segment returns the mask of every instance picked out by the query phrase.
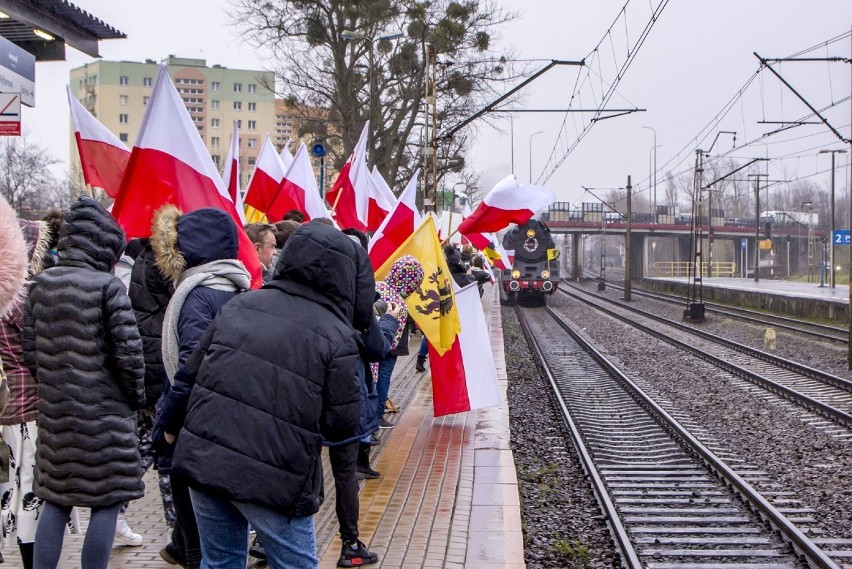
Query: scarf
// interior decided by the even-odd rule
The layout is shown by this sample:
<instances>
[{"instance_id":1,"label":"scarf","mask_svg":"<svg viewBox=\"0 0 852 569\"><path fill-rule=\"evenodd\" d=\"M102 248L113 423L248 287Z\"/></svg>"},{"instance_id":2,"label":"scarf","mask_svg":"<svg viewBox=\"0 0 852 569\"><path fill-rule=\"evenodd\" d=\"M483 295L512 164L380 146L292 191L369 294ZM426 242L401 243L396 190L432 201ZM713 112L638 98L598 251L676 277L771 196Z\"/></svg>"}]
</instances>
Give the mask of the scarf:
<instances>
[{"instance_id":1,"label":"scarf","mask_svg":"<svg viewBox=\"0 0 852 569\"><path fill-rule=\"evenodd\" d=\"M178 323L180 314L187 297L196 287L203 286L217 290L238 292L250 289L250 276L242 263L234 259L223 259L209 262L186 270L176 282L176 289L168 305L164 319L162 339L162 356L165 369L170 383L174 384L174 377L178 369L180 350L178 331Z\"/></svg>"}]
</instances>

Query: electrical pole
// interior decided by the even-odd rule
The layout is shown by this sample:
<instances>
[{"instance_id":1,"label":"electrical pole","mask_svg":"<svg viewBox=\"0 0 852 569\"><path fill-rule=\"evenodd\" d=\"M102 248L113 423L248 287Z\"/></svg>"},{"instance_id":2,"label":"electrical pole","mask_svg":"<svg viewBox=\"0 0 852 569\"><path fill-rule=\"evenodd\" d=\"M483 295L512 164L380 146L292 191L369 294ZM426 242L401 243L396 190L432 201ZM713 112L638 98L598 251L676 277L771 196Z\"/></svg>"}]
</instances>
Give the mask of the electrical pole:
<instances>
[{"instance_id":1,"label":"electrical pole","mask_svg":"<svg viewBox=\"0 0 852 569\"><path fill-rule=\"evenodd\" d=\"M437 50L434 45L426 44L425 71L425 129L427 142L424 147L423 194L423 206L425 213L431 211L437 214L437 134L436 89Z\"/></svg>"},{"instance_id":2,"label":"electrical pole","mask_svg":"<svg viewBox=\"0 0 852 569\"><path fill-rule=\"evenodd\" d=\"M631 176L628 174L626 190L627 192L626 198L627 212L627 224L625 240L625 270L624 293L624 300L628 302L632 301L632 257L631 253L632 249L631 245L632 237L632 195Z\"/></svg>"},{"instance_id":3,"label":"electrical pole","mask_svg":"<svg viewBox=\"0 0 852 569\"><path fill-rule=\"evenodd\" d=\"M768 174L756 173L758 174L749 174L749 177L756 177L755 188L755 210L756 214L755 235L755 249L754 272L754 281L755 283L759 282L759 271L760 249L759 243L760 239L760 188L759 183L761 176L768 176Z\"/></svg>"},{"instance_id":4,"label":"electrical pole","mask_svg":"<svg viewBox=\"0 0 852 569\"><path fill-rule=\"evenodd\" d=\"M839 153L843 154L847 153L845 149L839 149L835 150L820 150L820 154L831 153L831 201L830 206L831 228L831 237L830 260L831 265L830 278L830 288L834 289L836 284L835 269L835 244L834 233L836 229L835 206L835 155Z\"/></svg>"}]
</instances>

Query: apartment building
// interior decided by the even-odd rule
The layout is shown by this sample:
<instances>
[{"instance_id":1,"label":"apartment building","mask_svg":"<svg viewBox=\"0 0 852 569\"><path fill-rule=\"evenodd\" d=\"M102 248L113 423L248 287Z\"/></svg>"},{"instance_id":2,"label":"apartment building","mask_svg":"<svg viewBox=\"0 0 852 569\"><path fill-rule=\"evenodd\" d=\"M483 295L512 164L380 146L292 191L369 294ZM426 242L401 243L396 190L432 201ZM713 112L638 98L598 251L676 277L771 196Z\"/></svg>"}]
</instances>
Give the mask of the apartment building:
<instances>
[{"instance_id":1,"label":"apartment building","mask_svg":"<svg viewBox=\"0 0 852 569\"><path fill-rule=\"evenodd\" d=\"M265 86L274 84L274 73L256 70L229 69L220 65L207 66L206 60L175 57L171 54L163 63L167 64L169 73L201 136L215 163L221 168L228 151L233 129L233 120L238 121L240 136L240 158L244 173L250 174L266 135L276 137L276 103L273 92ZM136 139L160 64L150 59L143 62L115 61L96 61L70 71L70 84L72 92L88 110L130 147ZM76 141L71 136L72 156L77 161Z\"/></svg>"}]
</instances>

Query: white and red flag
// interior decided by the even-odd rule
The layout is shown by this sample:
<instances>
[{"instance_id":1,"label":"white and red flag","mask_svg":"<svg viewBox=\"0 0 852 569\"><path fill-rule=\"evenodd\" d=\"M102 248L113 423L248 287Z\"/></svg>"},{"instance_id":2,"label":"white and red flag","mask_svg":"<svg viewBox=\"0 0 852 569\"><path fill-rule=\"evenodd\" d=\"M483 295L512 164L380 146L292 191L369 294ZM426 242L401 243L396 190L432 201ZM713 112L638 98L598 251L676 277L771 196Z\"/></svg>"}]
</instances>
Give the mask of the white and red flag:
<instances>
[{"instance_id":1,"label":"white and red flag","mask_svg":"<svg viewBox=\"0 0 852 569\"><path fill-rule=\"evenodd\" d=\"M332 214L341 229L352 228L367 232L371 176L366 159L366 148L370 123L367 121L354 150L342 168L338 177L333 186L326 194L326 199L331 206Z\"/></svg>"},{"instance_id":2,"label":"white and red flag","mask_svg":"<svg viewBox=\"0 0 852 569\"><path fill-rule=\"evenodd\" d=\"M229 149L225 162L223 174L223 179L232 202L233 202L237 212L243 225L245 224L245 211L240 183L239 148L238 120L233 120L233 132Z\"/></svg>"},{"instance_id":3,"label":"white and red flag","mask_svg":"<svg viewBox=\"0 0 852 569\"><path fill-rule=\"evenodd\" d=\"M368 230L374 232L377 230L386 217L393 209L397 203L397 199L389 186L378 170L374 165L371 175L370 191L368 209Z\"/></svg>"},{"instance_id":4,"label":"white and red flag","mask_svg":"<svg viewBox=\"0 0 852 569\"><path fill-rule=\"evenodd\" d=\"M462 234L495 232L507 227L510 223L523 224L539 211L553 204L556 198L554 193L548 189L530 184L519 186L514 176L510 175L497 183L478 206L474 212L461 223L459 230Z\"/></svg>"},{"instance_id":5,"label":"white and red flag","mask_svg":"<svg viewBox=\"0 0 852 569\"><path fill-rule=\"evenodd\" d=\"M127 146L98 120L72 95L70 86L67 87L72 122L83 174L85 182L90 186L101 188L113 199L117 196L121 181L131 153Z\"/></svg>"},{"instance_id":6,"label":"white and red flag","mask_svg":"<svg viewBox=\"0 0 852 569\"><path fill-rule=\"evenodd\" d=\"M173 204L184 212L205 208L215 208L228 212L237 226L239 245L238 259L246 266L252 278L252 287L261 287L261 267L252 243L246 234L220 175L165 67L161 67L154 87L112 211L113 215L126 231L128 238L151 236L151 218L159 208L166 204Z\"/></svg>"},{"instance_id":7,"label":"white and red flag","mask_svg":"<svg viewBox=\"0 0 852 569\"><path fill-rule=\"evenodd\" d=\"M305 214L307 220L328 217L328 213L320 196L315 175L306 146L302 142L271 203L266 212L268 220L273 223L281 220L288 211L295 209Z\"/></svg>"},{"instance_id":8,"label":"white and red flag","mask_svg":"<svg viewBox=\"0 0 852 569\"><path fill-rule=\"evenodd\" d=\"M285 167L285 169L289 168L293 161L294 157L289 150L289 146L292 140L289 137L283 146L279 155Z\"/></svg>"},{"instance_id":9,"label":"white and red flag","mask_svg":"<svg viewBox=\"0 0 852 569\"><path fill-rule=\"evenodd\" d=\"M277 192L279 186L286 172L286 167L267 134L266 138L257 159L254 170L247 189L244 200L246 205L250 206L262 214L266 214ZM253 221L257 221L257 215L253 212L248 217Z\"/></svg>"},{"instance_id":10,"label":"white and red flag","mask_svg":"<svg viewBox=\"0 0 852 569\"><path fill-rule=\"evenodd\" d=\"M450 350L441 355L429 344L429 357L432 380L434 417L489 407L497 406L501 403L497 375L489 335L477 286L470 285L455 293L455 299L461 325L461 329Z\"/></svg>"},{"instance_id":11,"label":"white and red flag","mask_svg":"<svg viewBox=\"0 0 852 569\"><path fill-rule=\"evenodd\" d=\"M496 236L492 233L462 233L464 238L477 249L481 251L490 246L492 241L496 242ZM472 215L470 207L466 204L462 214L464 219L466 219Z\"/></svg>"},{"instance_id":12,"label":"white and red flag","mask_svg":"<svg viewBox=\"0 0 852 569\"><path fill-rule=\"evenodd\" d=\"M386 217L374 234L368 246L368 251L374 270L378 270L414 232L423 219L416 206L416 190L420 173L418 169L399 198L395 207Z\"/></svg>"}]
</instances>

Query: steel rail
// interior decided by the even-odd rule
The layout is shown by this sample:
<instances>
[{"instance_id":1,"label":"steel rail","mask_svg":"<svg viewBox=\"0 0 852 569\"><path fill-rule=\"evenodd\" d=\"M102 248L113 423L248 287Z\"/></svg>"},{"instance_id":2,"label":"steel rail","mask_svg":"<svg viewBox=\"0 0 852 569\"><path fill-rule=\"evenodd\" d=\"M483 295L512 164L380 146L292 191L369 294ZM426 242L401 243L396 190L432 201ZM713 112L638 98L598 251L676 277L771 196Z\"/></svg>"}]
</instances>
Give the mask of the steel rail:
<instances>
[{"instance_id":1,"label":"steel rail","mask_svg":"<svg viewBox=\"0 0 852 569\"><path fill-rule=\"evenodd\" d=\"M754 383L791 401L809 408L815 411L845 427L852 427L852 415L758 374L728 361L720 357L715 356L643 324L630 320L624 316L572 293L564 291L568 295L588 305L674 346L689 352L701 359L709 362L735 375ZM692 333L694 329L687 327L688 332ZM671 325L669 321L664 324Z\"/></svg>"},{"instance_id":2,"label":"steel rail","mask_svg":"<svg viewBox=\"0 0 852 569\"><path fill-rule=\"evenodd\" d=\"M581 336L559 315L549 308L544 308L561 327L609 373L619 381L665 428L669 429L703 460L712 470L734 489L792 544L795 549L813 567L821 569L840 569L837 565L794 524L790 521L770 503L753 487L697 439L673 417L661 407L617 367L613 364L598 350ZM542 366L546 368L546 363L542 361Z\"/></svg>"}]
</instances>

